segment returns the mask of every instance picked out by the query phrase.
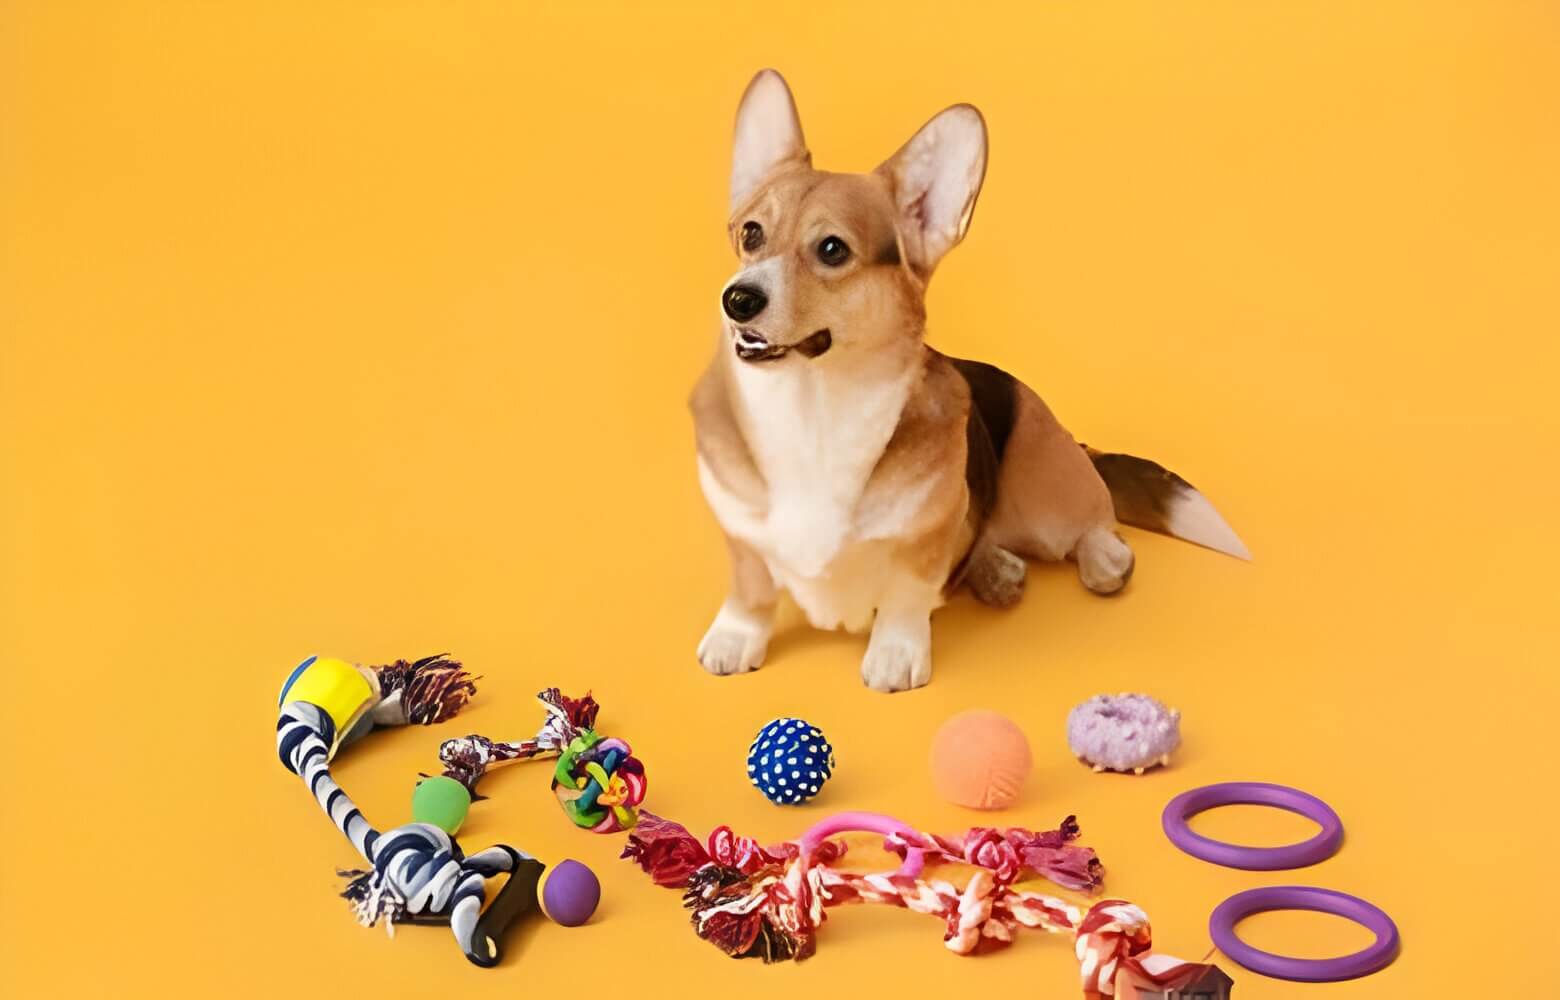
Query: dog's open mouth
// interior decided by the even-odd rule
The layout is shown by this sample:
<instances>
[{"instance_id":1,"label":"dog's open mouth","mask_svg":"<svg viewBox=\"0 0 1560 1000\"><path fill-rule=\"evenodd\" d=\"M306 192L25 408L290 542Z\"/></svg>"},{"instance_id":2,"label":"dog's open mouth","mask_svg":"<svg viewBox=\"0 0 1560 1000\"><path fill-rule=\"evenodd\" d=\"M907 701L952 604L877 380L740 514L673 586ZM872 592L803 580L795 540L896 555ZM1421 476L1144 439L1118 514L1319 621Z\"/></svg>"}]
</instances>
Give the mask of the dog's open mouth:
<instances>
[{"instance_id":1,"label":"dog's open mouth","mask_svg":"<svg viewBox=\"0 0 1560 1000\"><path fill-rule=\"evenodd\" d=\"M819 357L832 347L832 335L829 329L825 328L796 343L788 345L773 344L757 332L747 328L739 328L734 344L736 353L741 360L755 363L779 359L793 350L809 359Z\"/></svg>"}]
</instances>

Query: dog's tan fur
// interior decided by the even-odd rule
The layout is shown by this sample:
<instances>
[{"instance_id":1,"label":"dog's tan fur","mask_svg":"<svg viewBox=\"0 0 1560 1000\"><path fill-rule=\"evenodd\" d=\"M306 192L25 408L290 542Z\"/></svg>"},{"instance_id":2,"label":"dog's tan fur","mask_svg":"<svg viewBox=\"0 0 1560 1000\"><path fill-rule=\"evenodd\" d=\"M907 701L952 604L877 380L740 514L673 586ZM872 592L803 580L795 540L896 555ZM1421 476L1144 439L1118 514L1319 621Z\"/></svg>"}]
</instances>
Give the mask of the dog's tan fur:
<instances>
[{"instance_id":1,"label":"dog's tan fur","mask_svg":"<svg viewBox=\"0 0 1560 1000\"><path fill-rule=\"evenodd\" d=\"M764 293L756 318L724 321L716 355L692 393L701 483L728 539L733 567L730 593L700 647L700 660L714 673L755 669L764 659L779 591L787 588L814 625L873 631L862 669L866 684L885 691L924 685L930 677L929 615L961 579L987 604L1011 606L1022 593L1026 559L1076 559L1082 581L1098 593L1113 593L1125 585L1133 566L1132 553L1116 533L1112 493L1086 453L1033 391L998 371L986 385L1012 404L997 410L1005 445L998 455L981 420L968 368L924 345L924 290L938 260L964 236L985 169L985 128L978 112L961 104L938 115L878 170L861 176L813 170L789 90L777 74L765 70L750 85L739 110L732 176L730 237L743 266L732 283ZM1157 465L1112 455L1153 503L1168 510L1199 495L1170 473L1162 484L1140 473ZM756 361L739 358L738 337L780 352ZM823 242L832 236L850 247L843 263L825 260ZM992 496L979 488L978 465L995 464ZM832 340L817 357L786 349L818 342Z\"/></svg>"}]
</instances>

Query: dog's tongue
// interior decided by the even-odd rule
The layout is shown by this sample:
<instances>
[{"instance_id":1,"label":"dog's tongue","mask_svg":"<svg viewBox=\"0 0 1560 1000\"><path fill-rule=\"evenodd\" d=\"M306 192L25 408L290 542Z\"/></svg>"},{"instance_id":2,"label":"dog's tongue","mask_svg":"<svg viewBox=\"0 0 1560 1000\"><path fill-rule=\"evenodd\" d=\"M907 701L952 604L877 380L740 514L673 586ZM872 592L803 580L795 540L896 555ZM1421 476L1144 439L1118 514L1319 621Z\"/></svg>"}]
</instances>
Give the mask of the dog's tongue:
<instances>
[{"instance_id":1,"label":"dog's tongue","mask_svg":"<svg viewBox=\"0 0 1560 1000\"><path fill-rule=\"evenodd\" d=\"M735 349L739 358L745 361L761 361L779 358L787 352L788 348L784 346L771 344L763 337L750 331L739 331L735 344Z\"/></svg>"},{"instance_id":2,"label":"dog's tongue","mask_svg":"<svg viewBox=\"0 0 1560 1000\"><path fill-rule=\"evenodd\" d=\"M830 349L832 345L832 333L827 329L823 329L792 345L774 345L755 332L744 330L739 332L735 342L735 349L739 358L745 361L758 362L777 359L794 349L803 356L810 359L818 357Z\"/></svg>"}]
</instances>

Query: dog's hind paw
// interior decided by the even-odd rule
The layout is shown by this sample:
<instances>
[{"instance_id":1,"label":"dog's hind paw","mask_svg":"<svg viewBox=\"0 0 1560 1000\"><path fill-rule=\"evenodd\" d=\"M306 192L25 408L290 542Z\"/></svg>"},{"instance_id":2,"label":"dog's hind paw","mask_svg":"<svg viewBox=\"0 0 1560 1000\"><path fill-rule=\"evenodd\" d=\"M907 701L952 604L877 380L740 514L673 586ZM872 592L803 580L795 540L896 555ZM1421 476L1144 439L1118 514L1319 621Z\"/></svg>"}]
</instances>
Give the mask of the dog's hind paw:
<instances>
[{"instance_id":1,"label":"dog's hind paw","mask_svg":"<svg viewBox=\"0 0 1560 1000\"><path fill-rule=\"evenodd\" d=\"M972 556L967 578L970 587L977 600L991 607L1008 608L1017 604L1024 592L1028 566L1022 558L993 544L988 543L981 546Z\"/></svg>"},{"instance_id":2,"label":"dog's hind paw","mask_svg":"<svg viewBox=\"0 0 1560 1000\"><path fill-rule=\"evenodd\" d=\"M698 659L706 670L717 675L744 673L758 668L764 661L771 630L767 623L758 622L728 607L723 606L698 647Z\"/></svg>"},{"instance_id":3,"label":"dog's hind paw","mask_svg":"<svg viewBox=\"0 0 1560 1000\"><path fill-rule=\"evenodd\" d=\"M1134 573L1135 559L1130 547L1111 529L1097 528L1085 534L1077 544L1074 555L1076 559L1080 578L1087 588L1097 594L1110 595L1120 592Z\"/></svg>"}]
</instances>

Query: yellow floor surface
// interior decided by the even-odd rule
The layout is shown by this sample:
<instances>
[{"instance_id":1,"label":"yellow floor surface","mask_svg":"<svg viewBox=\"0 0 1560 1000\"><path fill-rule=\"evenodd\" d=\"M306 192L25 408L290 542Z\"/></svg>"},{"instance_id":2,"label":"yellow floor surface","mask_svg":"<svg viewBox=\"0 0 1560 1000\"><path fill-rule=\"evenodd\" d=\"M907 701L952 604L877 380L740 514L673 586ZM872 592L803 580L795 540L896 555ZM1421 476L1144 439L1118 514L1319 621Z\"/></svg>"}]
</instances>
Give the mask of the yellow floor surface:
<instances>
[{"instance_id":1,"label":"yellow floor surface","mask_svg":"<svg viewBox=\"0 0 1560 1000\"><path fill-rule=\"evenodd\" d=\"M535 730L537 689L595 690L605 727L648 762L651 808L703 832L720 823L776 841L841 808L881 810L942 833L980 822L1048 826L1074 812L1108 868L1107 888L1152 913L1158 947L1191 959L1208 951L1207 914L1231 892L1293 881L1361 894L1398 918L1405 950L1384 974L1354 983L1298 987L1227 966L1241 1000L1541 994L1554 983L1556 668L1556 337L1560 332L1560 13L1543 3L1182 3L669 5L278 2L271 4L0 3L0 748L0 991L11 997L274 996L1076 996L1067 942L1035 933L991 957L955 958L930 917L857 908L833 915L811 962L772 968L729 961L693 936L677 898L616 859L623 838L575 832L551 801L544 764L497 774L461 837L589 863L606 886L600 913L585 929L531 926L500 970L469 967L443 930L359 930L334 892L353 855L272 749L276 688L311 651L371 662L449 650L482 676L478 701L453 724L377 736L340 756L336 775L378 825L398 824L441 739L475 730L513 739ZM692 654L725 586L724 548L696 487L685 395L713 343L718 291L734 265L723 233L730 119L742 86L764 64L789 77L819 166L869 170L943 105L976 102L992 129L990 172L968 240L943 263L929 294L933 344L1000 364L1034 384L1081 440L1162 460L1213 497L1256 554L1250 565L1133 530L1138 574L1119 600L1090 597L1066 567L1036 567L1021 607L998 613L961 596L934 618L936 677L923 691L882 697L858 681L863 639L788 626L755 676L707 677ZM1294 783L1332 802L1347 824L1342 853L1305 872L1224 871L1176 852L1159 830L1159 810L1178 791L1230 778ZM969 706L1002 709L1027 731L1037 763L1019 806L987 818L937 800L925 760L937 724ZM1067 755L1066 711L1091 693L1152 692L1184 711L1185 745L1170 768L1140 778L1094 775ZM838 775L808 807L776 809L746 786L741 758L758 726L782 713L807 716L837 744ZM1358 948L1363 932L1322 916L1271 913L1242 925L1252 943L1313 957ZM1198 829L1258 844L1304 835L1305 823L1255 808L1204 816Z\"/></svg>"}]
</instances>

